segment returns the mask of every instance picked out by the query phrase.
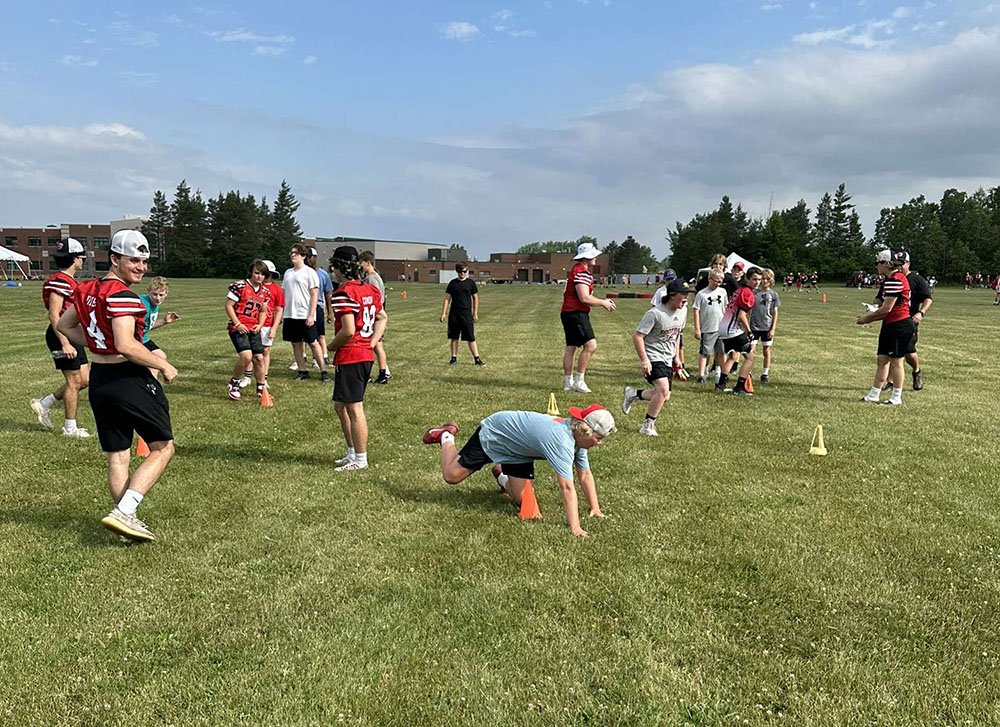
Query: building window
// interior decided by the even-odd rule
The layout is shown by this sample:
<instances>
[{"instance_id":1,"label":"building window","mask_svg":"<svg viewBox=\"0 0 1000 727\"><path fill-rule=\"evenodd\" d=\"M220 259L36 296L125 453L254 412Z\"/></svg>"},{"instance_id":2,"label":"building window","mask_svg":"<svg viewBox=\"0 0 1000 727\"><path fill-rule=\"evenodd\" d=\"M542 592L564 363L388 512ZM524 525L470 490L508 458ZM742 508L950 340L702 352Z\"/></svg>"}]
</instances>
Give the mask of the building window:
<instances>
[{"instance_id":1,"label":"building window","mask_svg":"<svg viewBox=\"0 0 1000 727\"><path fill-rule=\"evenodd\" d=\"M5 236L5 246L10 247L17 247L18 243L18 238L15 236Z\"/></svg>"},{"instance_id":2,"label":"building window","mask_svg":"<svg viewBox=\"0 0 1000 727\"><path fill-rule=\"evenodd\" d=\"M94 237L93 242L95 249L101 250L105 250L109 249L109 238L105 237ZM86 238L81 238L81 242L85 242Z\"/></svg>"},{"instance_id":3,"label":"building window","mask_svg":"<svg viewBox=\"0 0 1000 727\"><path fill-rule=\"evenodd\" d=\"M42 260L30 260L30 270L35 271L42 271Z\"/></svg>"},{"instance_id":4,"label":"building window","mask_svg":"<svg viewBox=\"0 0 1000 727\"><path fill-rule=\"evenodd\" d=\"M41 247L41 237L28 237L28 247Z\"/></svg>"},{"instance_id":5,"label":"building window","mask_svg":"<svg viewBox=\"0 0 1000 727\"><path fill-rule=\"evenodd\" d=\"M95 261L95 271L100 272L104 272L109 270L110 265L109 261Z\"/></svg>"},{"instance_id":6,"label":"building window","mask_svg":"<svg viewBox=\"0 0 1000 727\"><path fill-rule=\"evenodd\" d=\"M62 238L59 237L47 237L47 247L56 247Z\"/></svg>"},{"instance_id":7,"label":"building window","mask_svg":"<svg viewBox=\"0 0 1000 727\"><path fill-rule=\"evenodd\" d=\"M481 270L478 272L478 276L482 278L490 277L490 275L489 271L485 270Z\"/></svg>"},{"instance_id":8,"label":"building window","mask_svg":"<svg viewBox=\"0 0 1000 727\"><path fill-rule=\"evenodd\" d=\"M85 236L78 236L73 239L77 239L81 244L85 246L87 244L88 238Z\"/></svg>"}]
</instances>

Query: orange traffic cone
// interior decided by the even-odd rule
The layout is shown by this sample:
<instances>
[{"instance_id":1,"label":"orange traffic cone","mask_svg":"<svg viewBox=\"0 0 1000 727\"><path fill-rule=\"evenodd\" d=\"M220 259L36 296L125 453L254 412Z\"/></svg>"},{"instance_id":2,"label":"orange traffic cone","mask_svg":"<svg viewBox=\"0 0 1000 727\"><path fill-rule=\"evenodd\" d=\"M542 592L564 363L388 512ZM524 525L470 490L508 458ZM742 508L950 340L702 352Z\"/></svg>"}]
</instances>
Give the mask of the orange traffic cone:
<instances>
[{"instance_id":1,"label":"orange traffic cone","mask_svg":"<svg viewBox=\"0 0 1000 727\"><path fill-rule=\"evenodd\" d=\"M754 393L752 375L748 375L746 379L745 386L746 391L750 393Z\"/></svg>"},{"instance_id":2,"label":"orange traffic cone","mask_svg":"<svg viewBox=\"0 0 1000 727\"><path fill-rule=\"evenodd\" d=\"M404 301L407 300L407 292L404 290L401 295L402 295L402 298Z\"/></svg>"},{"instance_id":3,"label":"orange traffic cone","mask_svg":"<svg viewBox=\"0 0 1000 727\"><path fill-rule=\"evenodd\" d=\"M150 450L147 444L140 435L137 438L136 452L136 456L141 457L146 457L150 454Z\"/></svg>"},{"instance_id":4,"label":"orange traffic cone","mask_svg":"<svg viewBox=\"0 0 1000 727\"><path fill-rule=\"evenodd\" d=\"M523 489L521 507L518 516L521 520L538 519L542 519L542 515L538 507L533 487L532 480L527 480Z\"/></svg>"},{"instance_id":5,"label":"orange traffic cone","mask_svg":"<svg viewBox=\"0 0 1000 727\"><path fill-rule=\"evenodd\" d=\"M827 304L827 296L824 292L822 295L821 302L825 304L826 302Z\"/></svg>"},{"instance_id":6,"label":"orange traffic cone","mask_svg":"<svg viewBox=\"0 0 1000 727\"><path fill-rule=\"evenodd\" d=\"M273 398L270 393L268 388L265 386L262 391L260 399L260 407L274 407L274 402Z\"/></svg>"}]
</instances>

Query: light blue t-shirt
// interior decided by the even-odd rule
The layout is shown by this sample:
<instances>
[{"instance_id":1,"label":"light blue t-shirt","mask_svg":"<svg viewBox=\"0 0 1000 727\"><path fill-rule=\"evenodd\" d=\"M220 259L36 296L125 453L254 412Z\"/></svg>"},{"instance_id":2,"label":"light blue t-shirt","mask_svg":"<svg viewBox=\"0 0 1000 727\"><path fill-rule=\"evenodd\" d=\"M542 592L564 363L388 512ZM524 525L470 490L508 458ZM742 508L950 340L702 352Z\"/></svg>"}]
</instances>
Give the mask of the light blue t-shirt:
<instances>
[{"instance_id":1,"label":"light blue t-shirt","mask_svg":"<svg viewBox=\"0 0 1000 727\"><path fill-rule=\"evenodd\" d=\"M160 306L154 306L149 298L148 294L143 294L139 296L141 301L146 309L145 320L142 342L144 344L150 342L150 331L157 320Z\"/></svg>"},{"instance_id":2,"label":"light blue t-shirt","mask_svg":"<svg viewBox=\"0 0 1000 727\"><path fill-rule=\"evenodd\" d=\"M589 470L588 450L576 447L569 420L557 421L546 414L523 411L502 411L491 415L481 422L480 439L484 452L496 464L513 464L545 459L559 476L573 481L573 465L584 470Z\"/></svg>"},{"instance_id":3,"label":"light blue t-shirt","mask_svg":"<svg viewBox=\"0 0 1000 727\"><path fill-rule=\"evenodd\" d=\"M317 305L318 309L325 309L325 295L333 292L334 288L331 277L327 271L321 268L317 268L317 272L319 277L319 294L317 300Z\"/></svg>"}]
</instances>

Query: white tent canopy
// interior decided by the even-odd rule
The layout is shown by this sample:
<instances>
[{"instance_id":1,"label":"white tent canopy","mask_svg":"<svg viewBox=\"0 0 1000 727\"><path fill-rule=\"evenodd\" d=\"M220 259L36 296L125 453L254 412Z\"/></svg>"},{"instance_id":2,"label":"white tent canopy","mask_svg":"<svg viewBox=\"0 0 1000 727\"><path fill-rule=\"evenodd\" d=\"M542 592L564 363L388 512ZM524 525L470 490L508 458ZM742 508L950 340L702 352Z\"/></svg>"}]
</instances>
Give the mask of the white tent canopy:
<instances>
[{"instance_id":1,"label":"white tent canopy","mask_svg":"<svg viewBox=\"0 0 1000 727\"><path fill-rule=\"evenodd\" d=\"M8 270L13 270L15 266L21 273L22 277L27 278L24 268L21 267L20 263L26 262L30 264L30 259L29 257L4 247L0 247L0 263L0 269L5 279L9 279Z\"/></svg>"},{"instance_id":2,"label":"white tent canopy","mask_svg":"<svg viewBox=\"0 0 1000 727\"><path fill-rule=\"evenodd\" d=\"M734 264L741 261L745 270L751 267L760 267L735 252L731 252L727 257L726 272L730 272L732 269ZM709 267L703 267L697 272L701 273L709 270Z\"/></svg>"}]
</instances>

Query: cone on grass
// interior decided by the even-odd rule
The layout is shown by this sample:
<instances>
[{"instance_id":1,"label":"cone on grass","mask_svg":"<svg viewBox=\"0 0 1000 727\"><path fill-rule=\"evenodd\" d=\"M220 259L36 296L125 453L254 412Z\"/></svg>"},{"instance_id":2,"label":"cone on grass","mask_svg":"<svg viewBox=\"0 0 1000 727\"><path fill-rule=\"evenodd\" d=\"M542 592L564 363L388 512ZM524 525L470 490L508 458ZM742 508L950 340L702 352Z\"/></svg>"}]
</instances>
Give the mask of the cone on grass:
<instances>
[{"instance_id":1,"label":"cone on grass","mask_svg":"<svg viewBox=\"0 0 1000 727\"><path fill-rule=\"evenodd\" d=\"M146 457L150 455L150 450L147 444L140 435L137 438L136 452L136 456L141 457Z\"/></svg>"},{"instance_id":2,"label":"cone on grass","mask_svg":"<svg viewBox=\"0 0 1000 727\"><path fill-rule=\"evenodd\" d=\"M542 519L542 515L538 507L533 487L532 480L527 480L522 491L521 505L518 517L522 520Z\"/></svg>"},{"instance_id":3,"label":"cone on grass","mask_svg":"<svg viewBox=\"0 0 1000 727\"><path fill-rule=\"evenodd\" d=\"M560 413L557 404L556 398L554 393L550 393L548 403L546 414L550 416L560 416Z\"/></svg>"},{"instance_id":4,"label":"cone on grass","mask_svg":"<svg viewBox=\"0 0 1000 727\"><path fill-rule=\"evenodd\" d=\"M754 393L753 382L753 378L751 374L748 374L745 384L745 390L749 393Z\"/></svg>"},{"instance_id":5,"label":"cone on grass","mask_svg":"<svg viewBox=\"0 0 1000 727\"><path fill-rule=\"evenodd\" d=\"M407 300L407 291L403 290L401 294L402 300Z\"/></svg>"},{"instance_id":6,"label":"cone on grass","mask_svg":"<svg viewBox=\"0 0 1000 727\"><path fill-rule=\"evenodd\" d=\"M822 295L821 302L825 304L826 302L827 304L827 296L824 292Z\"/></svg>"},{"instance_id":7,"label":"cone on grass","mask_svg":"<svg viewBox=\"0 0 1000 727\"><path fill-rule=\"evenodd\" d=\"M827 455L827 450L825 446L823 434L823 428L820 423L815 429L810 448L809 453L811 455L823 456Z\"/></svg>"},{"instance_id":8,"label":"cone on grass","mask_svg":"<svg viewBox=\"0 0 1000 727\"><path fill-rule=\"evenodd\" d=\"M260 399L260 407L274 407L274 401L267 387L265 386L262 391Z\"/></svg>"}]
</instances>

